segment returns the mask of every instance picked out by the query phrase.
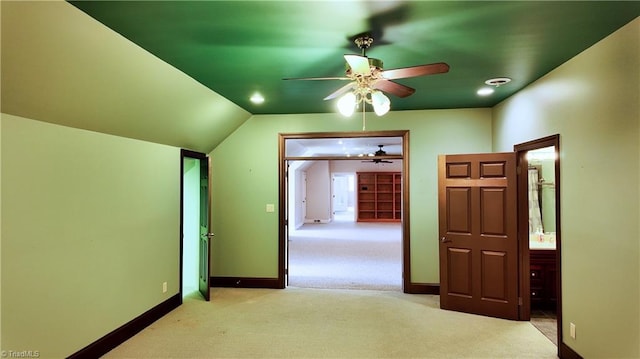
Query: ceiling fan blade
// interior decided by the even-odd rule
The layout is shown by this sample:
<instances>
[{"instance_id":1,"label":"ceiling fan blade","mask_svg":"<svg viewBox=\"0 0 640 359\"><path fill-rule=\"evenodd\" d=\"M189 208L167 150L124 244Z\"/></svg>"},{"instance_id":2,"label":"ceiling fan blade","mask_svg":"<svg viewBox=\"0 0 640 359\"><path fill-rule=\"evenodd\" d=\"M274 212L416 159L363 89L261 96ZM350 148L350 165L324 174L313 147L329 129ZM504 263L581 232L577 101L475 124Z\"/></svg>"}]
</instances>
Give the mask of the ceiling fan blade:
<instances>
[{"instance_id":1,"label":"ceiling fan blade","mask_svg":"<svg viewBox=\"0 0 640 359\"><path fill-rule=\"evenodd\" d=\"M283 80L351 80L347 77L302 77L300 78L283 78Z\"/></svg>"},{"instance_id":2,"label":"ceiling fan blade","mask_svg":"<svg viewBox=\"0 0 640 359\"><path fill-rule=\"evenodd\" d=\"M369 60L366 56L352 55L347 54L343 56L355 74L367 75L371 73L370 65L369 64Z\"/></svg>"},{"instance_id":3,"label":"ceiling fan blade","mask_svg":"<svg viewBox=\"0 0 640 359\"><path fill-rule=\"evenodd\" d=\"M395 79L413 77L436 74L445 73L449 71L449 65L445 63L435 63L431 64L421 65L411 67L392 69L382 71L381 76L385 79Z\"/></svg>"},{"instance_id":4,"label":"ceiling fan blade","mask_svg":"<svg viewBox=\"0 0 640 359\"><path fill-rule=\"evenodd\" d=\"M342 87L331 94L324 98L324 100L330 100L340 96L345 93L346 93L355 87L355 82L352 82Z\"/></svg>"},{"instance_id":5,"label":"ceiling fan blade","mask_svg":"<svg viewBox=\"0 0 640 359\"><path fill-rule=\"evenodd\" d=\"M373 84L373 87L380 90L384 92L390 93L398 97L402 98L407 97L413 94L416 90L410 87L388 80L384 79L380 79Z\"/></svg>"},{"instance_id":6,"label":"ceiling fan blade","mask_svg":"<svg viewBox=\"0 0 640 359\"><path fill-rule=\"evenodd\" d=\"M365 163L373 163L377 164L382 163L393 163L393 161L384 160L378 159L374 159L372 160L364 160L360 162Z\"/></svg>"}]
</instances>

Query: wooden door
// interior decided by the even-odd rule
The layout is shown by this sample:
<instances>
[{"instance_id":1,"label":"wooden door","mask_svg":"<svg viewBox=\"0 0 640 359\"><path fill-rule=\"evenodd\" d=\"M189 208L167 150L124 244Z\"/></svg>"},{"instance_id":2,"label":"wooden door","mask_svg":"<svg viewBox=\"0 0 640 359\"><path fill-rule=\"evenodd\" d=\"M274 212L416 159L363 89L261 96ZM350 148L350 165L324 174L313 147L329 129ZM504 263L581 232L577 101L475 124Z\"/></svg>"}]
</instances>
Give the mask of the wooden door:
<instances>
[{"instance_id":1,"label":"wooden door","mask_svg":"<svg viewBox=\"0 0 640 359\"><path fill-rule=\"evenodd\" d=\"M491 154L443 155L439 157L439 220L440 296L441 308L508 319L518 319L518 271L516 161L515 153L493 153Z\"/></svg>"}]
</instances>

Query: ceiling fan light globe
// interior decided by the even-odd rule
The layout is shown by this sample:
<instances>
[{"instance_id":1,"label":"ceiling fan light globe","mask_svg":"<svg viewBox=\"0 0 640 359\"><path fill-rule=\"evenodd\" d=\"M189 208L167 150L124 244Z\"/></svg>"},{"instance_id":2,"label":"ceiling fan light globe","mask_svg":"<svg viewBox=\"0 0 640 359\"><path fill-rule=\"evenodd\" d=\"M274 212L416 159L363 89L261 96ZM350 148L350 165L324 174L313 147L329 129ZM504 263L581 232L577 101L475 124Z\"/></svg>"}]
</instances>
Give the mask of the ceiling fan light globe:
<instances>
[{"instance_id":1,"label":"ceiling fan light globe","mask_svg":"<svg viewBox=\"0 0 640 359\"><path fill-rule=\"evenodd\" d=\"M340 113L346 117L350 117L355 112L356 102L356 97L353 92L349 92L342 96L337 102L337 106Z\"/></svg>"},{"instance_id":2,"label":"ceiling fan light globe","mask_svg":"<svg viewBox=\"0 0 640 359\"><path fill-rule=\"evenodd\" d=\"M381 116L385 115L390 109L390 107L387 103L387 105L377 105L377 107L374 103L373 108L374 106L374 113L375 111L376 115Z\"/></svg>"},{"instance_id":3,"label":"ceiling fan light globe","mask_svg":"<svg viewBox=\"0 0 640 359\"><path fill-rule=\"evenodd\" d=\"M375 112L378 116L382 116L387 113L390 109L390 101L388 97L384 95L381 91L373 91L371 95L372 104Z\"/></svg>"}]
</instances>

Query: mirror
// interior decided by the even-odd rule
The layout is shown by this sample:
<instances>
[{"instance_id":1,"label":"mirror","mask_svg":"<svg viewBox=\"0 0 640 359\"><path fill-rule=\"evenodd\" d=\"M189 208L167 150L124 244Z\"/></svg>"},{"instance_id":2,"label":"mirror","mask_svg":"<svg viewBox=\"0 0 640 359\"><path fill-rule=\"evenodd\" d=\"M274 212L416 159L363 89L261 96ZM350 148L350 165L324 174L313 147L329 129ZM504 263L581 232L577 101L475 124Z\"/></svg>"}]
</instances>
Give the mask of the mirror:
<instances>
[{"instance_id":1,"label":"mirror","mask_svg":"<svg viewBox=\"0 0 640 359\"><path fill-rule=\"evenodd\" d=\"M530 249L556 249L556 204L555 163L557 154L554 146L551 146L529 151L527 152L528 172L529 223L529 231Z\"/></svg>"}]
</instances>

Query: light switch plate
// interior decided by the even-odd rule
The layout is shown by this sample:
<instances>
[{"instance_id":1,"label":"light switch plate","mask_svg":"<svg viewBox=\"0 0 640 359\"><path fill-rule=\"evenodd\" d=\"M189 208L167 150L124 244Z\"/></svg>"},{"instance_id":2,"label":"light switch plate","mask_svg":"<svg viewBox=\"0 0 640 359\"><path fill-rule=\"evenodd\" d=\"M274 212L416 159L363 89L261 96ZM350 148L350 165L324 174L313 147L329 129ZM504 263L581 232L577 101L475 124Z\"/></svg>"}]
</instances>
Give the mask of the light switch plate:
<instances>
[{"instance_id":1,"label":"light switch plate","mask_svg":"<svg viewBox=\"0 0 640 359\"><path fill-rule=\"evenodd\" d=\"M274 204L266 204L266 212L273 212L275 211L275 207Z\"/></svg>"},{"instance_id":2,"label":"light switch plate","mask_svg":"<svg viewBox=\"0 0 640 359\"><path fill-rule=\"evenodd\" d=\"M574 323L570 323L570 336L572 339L576 339L576 327Z\"/></svg>"}]
</instances>

